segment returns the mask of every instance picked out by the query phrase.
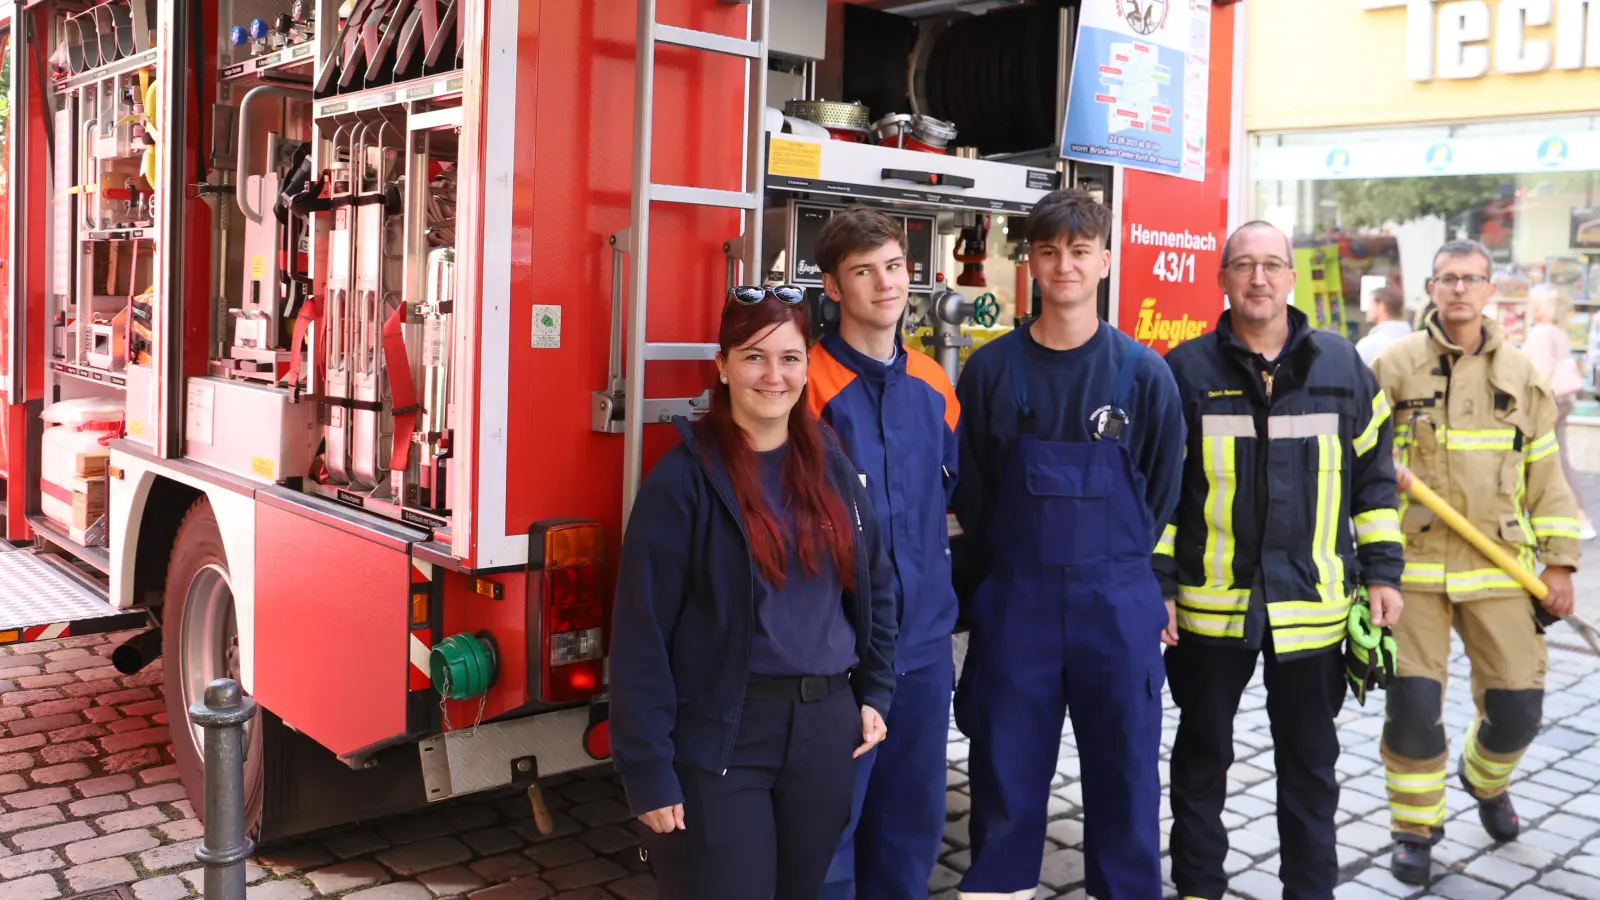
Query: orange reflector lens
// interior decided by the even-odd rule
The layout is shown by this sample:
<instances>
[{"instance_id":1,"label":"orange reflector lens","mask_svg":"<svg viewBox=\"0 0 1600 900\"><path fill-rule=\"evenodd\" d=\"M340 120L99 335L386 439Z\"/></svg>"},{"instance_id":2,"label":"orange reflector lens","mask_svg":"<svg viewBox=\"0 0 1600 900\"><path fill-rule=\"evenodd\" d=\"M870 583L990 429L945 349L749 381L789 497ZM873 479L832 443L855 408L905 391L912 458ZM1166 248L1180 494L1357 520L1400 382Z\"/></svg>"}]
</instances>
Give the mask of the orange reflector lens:
<instances>
[{"instance_id":1,"label":"orange reflector lens","mask_svg":"<svg viewBox=\"0 0 1600 900\"><path fill-rule=\"evenodd\" d=\"M472 588L475 593L496 600L502 599L502 586L498 583L480 577L472 579Z\"/></svg>"},{"instance_id":2,"label":"orange reflector lens","mask_svg":"<svg viewBox=\"0 0 1600 900\"><path fill-rule=\"evenodd\" d=\"M0 631L0 644L7 644L19 642L22 636L20 631L16 630L8 630L4 631Z\"/></svg>"},{"instance_id":3,"label":"orange reflector lens","mask_svg":"<svg viewBox=\"0 0 1600 900\"><path fill-rule=\"evenodd\" d=\"M545 531L545 569L565 568L600 564L603 554L603 532L599 523L583 522L557 526Z\"/></svg>"},{"instance_id":4,"label":"orange reflector lens","mask_svg":"<svg viewBox=\"0 0 1600 900\"><path fill-rule=\"evenodd\" d=\"M429 616L429 593L425 586L422 590L414 590L411 596L411 625L417 625L427 624Z\"/></svg>"}]
</instances>

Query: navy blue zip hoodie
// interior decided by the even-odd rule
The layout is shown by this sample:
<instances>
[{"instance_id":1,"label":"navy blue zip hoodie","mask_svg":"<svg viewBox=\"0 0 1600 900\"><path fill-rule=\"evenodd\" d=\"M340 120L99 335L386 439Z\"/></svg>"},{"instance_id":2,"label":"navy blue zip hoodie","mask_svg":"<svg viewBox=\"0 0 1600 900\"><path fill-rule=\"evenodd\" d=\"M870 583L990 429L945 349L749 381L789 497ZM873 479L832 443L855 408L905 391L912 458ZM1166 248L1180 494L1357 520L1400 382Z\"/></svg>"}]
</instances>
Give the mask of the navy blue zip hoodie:
<instances>
[{"instance_id":1,"label":"navy blue zip hoodie","mask_svg":"<svg viewBox=\"0 0 1600 900\"><path fill-rule=\"evenodd\" d=\"M614 608L610 667L611 739L614 763L621 774L632 813L638 815L684 802L673 763L693 765L712 772L725 772L731 758L749 678L757 572L730 478L715 446L681 418L674 420L684 441L667 452L645 479L636 498L622 548ZM871 706L887 719L894 686L893 663L897 632L893 572L884 551L876 518L852 464L831 429L824 425L828 475L854 512L856 589L844 598L846 612L855 631L859 663L850 680L859 704Z\"/></svg>"},{"instance_id":2,"label":"navy blue zip hoodie","mask_svg":"<svg viewBox=\"0 0 1600 900\"><path fill-rule=\"evenodd\" d=\"M960 412L953 388L944 370L926 354L905 351L898 332L895 336L896 361L886 365L855 350L832 328L811 348L808 398L814 411L834 427L865 480L895 575L900 617L896 672L907 673L951 657L951 637L957 623L958 603L952 580L947 508L956 483L959 452L957 436Z\"/></svg>"}]
</instances>

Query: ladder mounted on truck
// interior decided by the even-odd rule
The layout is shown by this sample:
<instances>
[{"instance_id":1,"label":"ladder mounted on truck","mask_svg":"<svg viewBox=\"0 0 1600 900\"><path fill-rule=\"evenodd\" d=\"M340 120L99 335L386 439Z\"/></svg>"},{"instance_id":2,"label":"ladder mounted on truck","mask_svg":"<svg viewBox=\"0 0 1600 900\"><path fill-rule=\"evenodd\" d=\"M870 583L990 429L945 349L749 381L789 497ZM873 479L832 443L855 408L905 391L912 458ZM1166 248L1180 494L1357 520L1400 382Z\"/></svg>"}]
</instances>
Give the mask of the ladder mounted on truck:
<instances>
[{"instance_id":1,"label":"ladder mounted on truck","mask_svg":"<svg viewBox=\"0 0 1600 900\"><path fill-rule=\"evenodd\" d=\"M78 573L70 563L56 554L21 548L0 540L0 646L146 627L150 622L147 613L141 610L122 610L111 605L87 577Z\"/></svg>"},{"instance_id":2,"label":"ladder mounted on truck","mask_svg":"<svg viewBox=\"0 0 1600 900\"><path fill-rule=\"evenodd\" d=\"M650 210L652 202L670 203L741 210L743 221L742 235L725 246L729 254L741 257L745 279L760 278L766 138L764 121L767 84L769 5L773 0L719 0L725 6L748 5L746 39L657 23L656 0L638 0L631 213L630 229L611 235L613 267L610 367L607 390L595 392L593 430L624 435L623 528L642 480L643 424L667 422L673 415L697 415L705 412L707 395L670 401L644 398L644 365L647 360L712 360L717 352L717 344L648 342L647 334ZM652 170L655 56L657 45L669 45L746 59L745 167L742 191L653 183ZM626 314L626 377L622 373L623 316L621 287L621 255L631 255Z\"/></svg>"}]
</instances>

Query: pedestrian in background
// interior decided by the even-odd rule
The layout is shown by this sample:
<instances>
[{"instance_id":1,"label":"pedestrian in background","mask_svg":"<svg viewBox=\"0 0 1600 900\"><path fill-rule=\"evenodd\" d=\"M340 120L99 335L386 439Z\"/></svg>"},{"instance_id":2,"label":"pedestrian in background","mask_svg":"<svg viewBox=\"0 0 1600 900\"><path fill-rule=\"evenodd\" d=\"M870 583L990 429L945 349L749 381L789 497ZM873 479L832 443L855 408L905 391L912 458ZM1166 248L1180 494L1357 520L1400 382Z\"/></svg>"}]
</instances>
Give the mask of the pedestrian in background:
<instances>
[{"instance_id":1,"label":"pedestrian in background","mask_svg":"<svg viewBox=\"0 0 1600 900\"><path fill-rule=\"evenodd\" d=\"M972 858L957 895L970 900L1031 899L1038 882L1064 717L1070 711L1082 768L1087 893L1102 900L1154 900L1162 895L1159 844L1161 692L1160 640L1176 637L1151 566L1154 543L1176 500L1184 437L1177 387L1161 357L1097 317L1098 287L1109 272L1112 213L1083 190L1063 190L1043 197L1028 216L1029 269L1042 295L1042 316L976 350L965 365L956 391L962 405L961 470L954 506L967 540L975 542L986 571L971 602L970 646L954 703L955 723L971 740Z\"/></svg>"},{"instance_id":2,"label":"pedestrian in background","mask_svg":"<svg viewBox=\"0 0 1600 900\"><path fill-rule=\"evenodd\" d=\"M1509 344L1499 324L1482 314L1494 294L1491 252L1477 241L1446 242L1436 254L1428 287L1436 305L1423 330L1394 345L1373 368L1396 413L1397 481L1402 491L1418 478L1532 572L1539 559L1549 592L1542 605L1554 616L1567 616L1573 609L1572 573L1579 560L1577 506L1557 458L1556 403L1548 384L1525 354ZM1511 774L1540 729L1548 654L1528 590L1424 507L1403 500L1405 616L1394 629L1399 673L1386 687L1386 718L1381 739L1395 843L1390 871L1403 883L1423 886L1430 879L1431 847L1445 835L1448 741L1442 718L1453 625L1471 662L1471 687L1477 714L1465 737L1456 777L1476 802L1482 827L1497 841L1515 840L1521 826L1508 791Z\"/></svg>"},{"instance_id":3,"label":"pedestrian in background","mask_svg":"<svg viewBox=\"0 0 1600 900\"><path fill-rule=\"evenodd\" d=\"M815 900L850 812L858 758L884 740L892 693L895 626L893 579L871 505L836 435L820 424L807 404L807 324L799 288L736 287L724 305L716 364L720 374L707 415L694 426L675 420L684 441L667 452L642 484L626 528L619 569L610 664L611 742L631 810L650 828L641 845L668 900Z\"/></svg>"},{"instance_id":4,"label":"pedestrian in background","mask_svg":"<svg viewBox=\"0 0 1600 900\"><path fill-rule=\"evenodd\" d=\"M1364 363L1371 366L1375 359L1392 343L1412 333L1412 327L1406 319L1404 296L1397 288L1384 286L1373 293L1371 306L1367 315L1372 327L1355 345Z\"/></svg>"},{"instance_id":5,"label":"pedestrian in background","mask_svg":"<svg viewBox=\"0 0 1600 900\"><path fill-rule=\"evenodd\" d=\"M910 278L904 231L893 218L870 208L855 207L835 213L817 236L813 250L828 297L839 304L839 324L828 328L811 351L808 397L811 408L839 434L861 477L882 528L893 537L885 543L894 575L894 601L899 612L894 707L886 722L894 737L861 758L851 824L842 837L821 896L825 900L925 900L940 850L946 818L946 750L954 676L952 637L958 613L951 572L947 509L956 480L959 407L946 372L927 354L905 351L899 325L907 304Z\"/></svg>"},{"instance_id":6,"label":"pedestrian in background","mask_svg":"<svg viewBox=\"0 0 1600 900\"><path fill-rule=\"evenodd\" d=\"M1230 302L1214 331L1173 348L1166 359L1180 388L1188 435L1180 501L1158 549L1157 570L1167 596L1176 596L1179 639L1165 654L1167 676L1180 717L1170 765L1172 877L1180 896L1194 900L1222 900L1227 888L1228 832L1222 817L1234 755L1233 725L1242 694L1264 656L1267 707L1274 747L1284 900L1332 900L1339 875L1336 836L1339 741L1335 723L1346 693L1343 645L1355 588L1366 585L1373 626L1391 626L1400 615L1402 550L1395 496L1389 406L1375 378L1346 339L1310 327L1306 314L1289 306L1296 279L1288 237L1266 221L1242 225L1225 243L1218 279Z\"/></svg>"},{"instance_id":7,"label":"pedestrian in background","mask_svg":"<svg viewBox=\"0 0 1600 900\"><path fill-rule=\"evenodd\" d=\"M1566 291L1554 285L1537 285L1530 291L1529 308L1534 322L1522 348L1536 368L1549 382L1557 405L1556 436L1561 448L1560 457L1564 474L1578 504L1581 539L1586 541L1596 537L1596 531L1587 514L1567 440L1566 424L1577 394L1585 384L1582 370L1574 356L1568 329L1573 311L1573 303Z\"/></svg>"}]
</instances>

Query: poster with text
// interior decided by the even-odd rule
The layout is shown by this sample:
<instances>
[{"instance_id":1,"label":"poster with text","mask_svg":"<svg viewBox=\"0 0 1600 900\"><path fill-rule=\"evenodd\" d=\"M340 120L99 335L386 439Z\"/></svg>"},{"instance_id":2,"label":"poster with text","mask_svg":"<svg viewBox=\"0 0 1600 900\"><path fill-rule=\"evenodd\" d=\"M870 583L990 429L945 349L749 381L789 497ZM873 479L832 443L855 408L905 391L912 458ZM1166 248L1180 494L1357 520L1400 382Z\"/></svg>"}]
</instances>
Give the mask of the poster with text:
<instances>
[{"instance_id":1,"label":"poster with text","mask_svg":"<svg viewBox=\"0 0 1600 900\"><path fill-rule=\"evenodd\" d=\"M1061 150L1061 157L1199 180L1205 176L1212 0L1084 0L1081 8Z\"/></svg>"},{"instance_id":2,"label":"poster with text","mask_svg":"<svg viewBox=\"0 0 1600 900\"><path fill-rule=\"evenodd\" d=\"M1226 302L1217 278L1229 222L1230 198L1229 166L1231 155L1229 124L1234 97L1232 89L1233 23L1240 5L1218 6L1210 46L1210 57L1217 60L1208 114L1215 139L1205 148L1206 179L1182 180L1146 171L1126 171L1122 180L1121 200L1123 213L1117 248L1118 278L1117 327L1163 355L1186 340L1191 340L1214 329Z\"/></svg>"}]
</instances>

